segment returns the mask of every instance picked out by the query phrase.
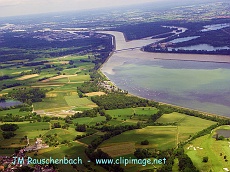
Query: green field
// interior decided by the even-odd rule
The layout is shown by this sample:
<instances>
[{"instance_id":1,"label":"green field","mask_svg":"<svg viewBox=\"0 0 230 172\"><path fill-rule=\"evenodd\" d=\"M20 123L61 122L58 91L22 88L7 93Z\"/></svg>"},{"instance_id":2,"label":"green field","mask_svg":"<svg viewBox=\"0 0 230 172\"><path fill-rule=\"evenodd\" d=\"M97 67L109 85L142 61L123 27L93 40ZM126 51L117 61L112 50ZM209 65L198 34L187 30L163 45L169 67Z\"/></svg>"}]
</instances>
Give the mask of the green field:
<instances>
[{"instance_id":1,"label":"green field","mask_svg":"<svg viewBox=\"0 0 230 172\"><path fill-rule=\"evenodd\" d=\"M173 123L175 122L177 127L178 127L177 138L178 144L180 141L184 141L188 139L190 135L192 136L198 132L214 124L215 124L215 122L203 119L196 117L186 115L174 112L175 113L161 115L163 116L156 121L156 122L163 123Z\"/></svg>"},{"instance_id":2,"label":"green field","mask_svg":"<svg viewBox=\"0 0 230 172\"><path fill-rule=\"evenodd\" d=\"M152 115L156 114L158 110L156 108L152 107L138 107L136 108L132 108L120 109L110 110L106 110L106 113L110 115L114 120L109 122L110 125L114 125L121 124L122 121L122 124L134 124L138 122L139 121L147 121L150 117Z\"/></svg>"},{"instance_id":3,"label":"green field","mask_svg":"<svg viewBox=\"0 0 230 172\"><path fill-rule=\"evenodd\" d=\"M196 139L191 142L185 146L184 145L185 154L186 152L191 159L196 167L201 171L211 171L215 172L216 171L221 172L226 171L222 168L226 168L230 169L230 145L228 140L227 139L223 140L218 140L217 142L214 135L216 134L214 129L211 134L209 134ZM230 131L230 126L222 126L217 129L229 129ZM206 163L202 162L203 158L204 157L208 157L208 162ZM228 161L225 161L224 156L226 156Z\"/></svg>"},{"instance_id":4,"label":"green field","mask_svg":"<svg viewBox=\"0 0 230 172\"><path fill-rule=\"evenodd\" d=\"M25 116L29 114L30 112L21 111L21 113L19 108L16 109L12 109L8 110L0 111L0 116L4 116L8 114L17 115L21 116Z\"/></svg>"},{"instance_id":5,"label":"green field","mask_svg":"<svg viewBox=\"0 0 230 172\"><path fill-rule=\"evenodd\" d=\"M32 144L35 142L35 138L39 137L40 133L42 135L46 133L50 128L50 124L47 122L32 123L26 122L17 122L19 123L13 122L19 126L19 129L15 131L16 136L13 137L9 139L5 139L3 142L1 139L0 145L2 147L6 147L10 148L15 147L21 147L26 145L28 143L26 142L22 142L21 139L22 138L25 136L26 136L30 139L30 143ZM0 138L3 139L2 137Z\"/></svg>"},{"instance_id":6,"label":"green field","mask_svg":"<svg viewBox=\"0 0 230 172\"><path fill-rule=\"evenodd\" d=\"M103 132L96 132L95 134L85 137L81 139L79 139L79 141L88 145L95 139L104 134Z\"/></svg>"},{"instance_id":7,"label":"green field","mask_svg":"<svg viewBox=\"0 0 230 172\"><path fill-rule=\"evenodd\" d=\"M176 146L176 137L177 127L175 126L149 126L142 129L139 129L125 132L106 141L99 147L101 147L116 146L121 144L128 143L132 144L137 148L154 148L164 150L170 148L172 148ZM146 138L149 142L149 145L145 146L141 146L140 142L146 140Z\"/></svg>"},{"instance_id":8,"label":"green field","mask_svg":"<svg viewBox=\"0 0 230 172\"><path fill-rule=\"evenodd\" d=\"M57 128L51 129L52 125L55 123L59 122L62 126L65 124L64 120L53 120L50 122L38 122L34 123L26 122L13 122L19 126L19 129L15 131L16 136L13 137L9 139L5 139L3 143L3 139L1 133L0 136L0 146L2 147L6 147L10 148L19 147L25 146L27 142L23 141L22 143L21 138L22 138L26 136L29 138L31 144L34 144L35 140L40 137L45 137L48 135L54 136L55 134L55 139L60 143L65 140L69 141L73 141L76 137L78 135L84 135L88 133L92 133L97 132L96 130L89 128L87 128L86 132L76 132L75 127L72 123L68 128L68 129ZM99 121L105 120L105 117L101 117L99 116L92 120L90 124L94 125ZM0 123L0 125L2 124L4 123Z\"/></svg>"},{"instance_id":9,"label":"green field","mask_svg":"<svg viewBox=\"0 0 230 172\"><path fill-rule=\"evenodd\" d=\"M110 153L110 150L116 150L116 147L123 145L127 143L132 143L133 147L136 148L142 147L143 148L153 148L163 150L176 147L179 142L187 140L191 134L191 136L200 131L216 123L214 122L195 117L189 116L183 114L177 113L173 113L171 114L164 114L161 118L157 120L157 122L166 123L172 123L176 122L177 125L173 126L167 125L169 126L149 126L142 129L134 130L125 132L120 135L114 137L104 142L101 146L102 148L106 147L111 149L107 151ZM132 110L130 108L125 111L120 110L118 112L124 116ZM107 124L114 125L122 125L116 120L112 120ZM149 145L143 146L139 143L146 139L149 141ZM114 113L117 111L109 111L110 113ZM115 151L119 153L119 150ZM122 123L125 124L126 121ZM132 151L128 153L133 153ZM113 153L110 154L113 155Z\"/></svg>"},{"instance_id":10,"label":"green field","mask_svg":"<svg viewBox=\"0 0 230 172\"><path fill-rule=\"evenodd\" d=\"M63 97L67 95L67 93L65 92L56 92L52 91L54 92L50 92L54 94L54 97L48 97L41 102L39 102L33 103L35 111L38 110L50 109L63 107L67 107L68 105Z\"/></svg>"},{"instance_id":11,"label":"green field","mask_svg":"<svg viewBox=\"0 0 230 172\"><path fill-rule=\"evenodd\" d=\"M96 107L97 105L87 98L80 98L76 95L72 95L74 96L66 96L64 97L66 101L69 106L84 107Z\"/></svg>"},{"instance_id":12,"label":"green field","mask_svg":"<svg viewBox=\"0 0 230 172\"><path fill-rule=\"evenodd\" d=\"M77 87L85 81L89 81L90 79L89 70L95 65L91 62L82 62L81 59L87 59L89 55L80 56L72 55L67 56L54 58L38 58L32 61L37 63L43 61L50 61L43 64L36 65L44 68L37 74L38 76L31 78L27 78L19 81L14 79L29 76L30 74L31 68L18 63L19 61L11 61L7 63L13 67L0 69L0 76L7 75L17 76L17 78L7 79L0 83L0 88L3 84L8 85L14 84L15 82L19 82L26 86L18 86L13 88L3 89L0 94L8 92L15 88L30 87L38 87L46 89L52 89L47 94L48 96L41 102L33 103L34 111L42 115L46 114L53 115L61 115L59 116L73 115L74 113L72 110L75 108L86 109L90 109L97 106L93 102L86 98L80 99L77 94L71 94L77 92ZM23 112L19 112L15 110L11 110L7 111L0 112L0 115L4 115L7 113L11 113L14 115L18 114L24 116L28 113ZM43 79L48 77L51 80L43 81L38 81L38 79ZM28 72L23 76L19 76L20 72ZM71 66L68 62L72 60L75 66ZM53 78L59 71L59 77ZM26 59L25 63L32 63L27 61Z\"/></svg>"},{"instance_id":13,"label":"green field","mask_svg":"<svg viewBox=\"0 0 230 172\"><path fill-rule=\"evenodd\" d=\"M88 117L77 118L73 120L73 123L83 124L90 125L94 125L99 122L105 121L107 119L103 116L99 116L95 117L92 117L94 118Z\"/></svg>"}]
</instances>

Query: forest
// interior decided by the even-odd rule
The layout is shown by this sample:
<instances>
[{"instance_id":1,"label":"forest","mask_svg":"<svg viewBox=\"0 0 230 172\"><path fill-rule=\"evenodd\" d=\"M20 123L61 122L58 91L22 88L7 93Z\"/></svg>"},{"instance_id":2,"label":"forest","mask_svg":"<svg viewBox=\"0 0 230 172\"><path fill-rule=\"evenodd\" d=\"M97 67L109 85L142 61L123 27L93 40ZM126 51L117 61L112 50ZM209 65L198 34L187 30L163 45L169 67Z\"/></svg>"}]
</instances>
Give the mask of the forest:
<instances>
[{"instance_id":1,"label":"forest","mask_svg":"<svg viewBox=\"0 0 230 172\"><path fill-rule=\"evenodd\" d=\"M39 102L43 99L45 98L45 94L48 90L41 89L37 88L18 88L20 89L15 89L8 93L8 97L10 97L10 98L18 100L24 103L31 104L35 102Z\"/></svg>"},{"instance_id":2,"label":"forest","mask_svg":"<svg viewBox=\"0 0 230 172\"><path fill-rule=\"evenodd\" d=\"M32 37L35 35L25 34L20 36L15 33L10 32L8 33L4 33L3 36L4 41L1 43L0 62L6 62L10 60L17 60L30 59L30 61L36 58L49 57L55 57L81 53L85 54L91 52L110 52L113 48L111 44L111 35L103 38L98 38L98 36L88 37L90 38L62 41L49 41L41 39L36 39ZM102 45L106 48L98 50L97 49ZM14 42L14 44L11 43Z\"/></svg>"},{"instance_id":3,"label":"forest","mask_svg":"<svg viewBox=\"0 0 230 172\"><path fill-rule=\"evenodd\" d=\"M136 24L124 25L113 29L113 30L123 32L127 41L128 41L145 38L146 37L150 37L156 35L165 33L173 31L174 30L169 28L163 27L161 26L166 24L163 22L153 22L151 23L146 23Z\"/></svg>"}]
</instances>

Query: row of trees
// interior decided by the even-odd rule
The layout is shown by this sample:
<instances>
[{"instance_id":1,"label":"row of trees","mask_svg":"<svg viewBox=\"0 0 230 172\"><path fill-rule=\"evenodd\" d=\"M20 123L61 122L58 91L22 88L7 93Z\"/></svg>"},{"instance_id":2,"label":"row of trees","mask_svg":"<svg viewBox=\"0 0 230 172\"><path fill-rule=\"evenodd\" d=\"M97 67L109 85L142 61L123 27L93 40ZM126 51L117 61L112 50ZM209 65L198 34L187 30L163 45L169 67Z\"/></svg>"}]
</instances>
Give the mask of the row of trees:
<instances>
[{"instance_id":1,"label":"row of trees","mask_svg":"<svg viewBox=\"0 0 230 172\"><path fill-rule=\"evenodd\" d=\"M165 49L161 49L152 47L149 45L150 46L146 46L142 49L145 51L150 52L167 53L171 53L188 54L212 54L216 55L214 54L223 55L229 55L230 53L230 49L219 49L211 51L207 50L184 50L182 46L180 49L172 49L172 52L170 49L170 52L167 48Z\"/></svg>"},{"instance_id":2,"label":"row of trees","mask_svg":"<svg viewBox=\"0 0 230 172\"><path fill-rule=\"evenodd\" d=\"M134 107L140 107L153 106L158 103L151 101L149 101L149 100L127 95L122 93L110 93L110 94L99 96L92 97L92 101L95 103L100 107L106 110L116 109L120 109Z\"/></svg>"}]
</instances>

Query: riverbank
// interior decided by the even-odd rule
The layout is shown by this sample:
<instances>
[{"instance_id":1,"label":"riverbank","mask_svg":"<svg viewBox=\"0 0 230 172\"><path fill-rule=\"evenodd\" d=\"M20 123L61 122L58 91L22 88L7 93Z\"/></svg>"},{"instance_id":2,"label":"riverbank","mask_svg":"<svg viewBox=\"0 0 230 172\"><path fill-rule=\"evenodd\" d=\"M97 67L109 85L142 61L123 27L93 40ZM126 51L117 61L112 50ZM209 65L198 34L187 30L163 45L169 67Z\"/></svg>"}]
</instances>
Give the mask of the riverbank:
<instances>
[{"instance_id":1,"label":"riverbank","mask_svg":"<svg viewBox=\"0 0 230 172\"><path fill-rule=\"evenodd\" d=\"M193 110L207 115L217 116L225 118L229 118L228 112L230 112L225 108L228 106L219 106L218 104L206 103L208 104L202 103L198 105L199 101L194 104L193 108L184 104L181 106L179 102L174 102L175 97L170 100L173 102L167 101L167 103L163 101L155 100L155 95L156 95L158 91L154 89L153 90L155 93L150 96L146 96L148 92L140 87L140 88L133 86L133 88L142 90L140 91L145 91L145 93L138 92L139 95L135 94L135 90L130 91L127 87L121 87L120 81L118 82L119 77L124 77L119 79L124 81L122 83L126 82L126 85L133 85L133 83L129 81L131 79L124 76L120 74L116 80L114 80L116 74L122 70L128 70L124 67L127 65L136 63L135 67L138 67L140 63L139 63L138 59L145 60L147 64L150 64L150 68L153 62L157 60L165 60L170 62L170 60L174 61L173 63L175 64L180 63L175 61L189 61L202 62L225 63L230 63L230 56L208 55L198 55L190 54L192 55L182 54L172 54L168 56L170 54L160 53L150 53L144 52L140 50L134 49L136 50L123 51L114 53L112 52L105 62L101 67L100 70L111 82L115 86L128 91L129 93L132 92L132 95L143 98L151 100L172 106L187 109ZM123 36L122 33L117 33L119 37L116 43L120 47L126 44L124 38L120 38L120 36ZM217 108L221 108L221 112L216 113L217 111L210 110L209 112L206 111L209 106ZM147 72L149 70L144 67L140 69L138 73L143 70ZM143 85L144 81L139 80L147 75L142 75L144 76L138 79ZM175 84L177 82L174 80L172 80L171 84ZM204 78L209 78L209 76L204 75ZM213 77L212 73L209 73L210 77ZM136 46L134 40L132 45ZM206 109L202 107L207 105ZM202 95L194 95L197 96L201 96L203 99ZM133 75L130 72L129 76ZM195 84L192 81L191 85ZM164 93L159 95L164 96ZM155 84L156 80L154 82L150 82ZM223 114L222 111L227 112ZM200 67L204 65L200 64ZM123 44L119 44L119 42L122 43ZM218 71L218 76L220 71ZM198 108L196 109L197 104ZM123 47L126 48L128 47ZM198 71L200 70L195 70ZM189 103L192 104L194 103Z\"/></svg>"},{"instance_id":2,"label":"riverbank","mask_svg":"<svg viewBox=\"0 0 230 172\"><path fill-rule=\"evenodd\" d=\"M147 53L154 54L154 59L169 60L173 60L188 61L205 62L223 63L230 63L230 55L213 55L195 54L188 54L166 53L158 53L144 52ZM165 54L167 55L164 55Z\"/></svg>"},{"instance_id":3,"label":"riverbank","mask_svg":"<svg viewBox=\"0 0 230 172\"><path fill-rule=\"evenodd\" d=\"M201 114L207 116L217 117L223 119L230 119L230 117L218 115L213 113L210 113L202 111L196 109L188 108L181 106L176 105L163 102L156 101L151 99L149 99L148 100L152 101L157 102L161 105L165 105L177 108L186 110L190 110ZM134 94L128 93L128 95L138 97L143 99L148 99L146 98L142 97Z\"/></svg>"}]
</instances>

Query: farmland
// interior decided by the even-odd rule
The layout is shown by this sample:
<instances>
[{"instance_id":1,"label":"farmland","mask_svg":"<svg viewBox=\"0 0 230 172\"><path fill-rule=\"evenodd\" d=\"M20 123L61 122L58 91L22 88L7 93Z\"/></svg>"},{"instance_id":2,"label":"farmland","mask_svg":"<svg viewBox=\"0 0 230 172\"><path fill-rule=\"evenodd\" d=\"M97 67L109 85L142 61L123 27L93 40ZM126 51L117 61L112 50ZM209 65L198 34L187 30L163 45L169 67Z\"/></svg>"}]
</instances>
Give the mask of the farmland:
<instances>
[{"instance_id":1,"label":"farmland","mask_svg":"<svg viewBox=\"0 0 230 172\"><path fill-rule=\"evenodd\" d=\"M122 122L125 126L125 124L135 124L139 121L147 121L150 117L150 116L155 114L158 110L156 108L152 107L140 107L136 108L131 108L121 109L111 110L107 110L106 113L110 115L113 119L110 123L112 125L121 124L118 122Z\"/></svg>"},{"instance_id":2,"label":"farmland","mask_svg":"<svg viewBox=\"0 0 230 172\"><path fill-rule=\"evenodd\" d=\"M102 149L106 148L111 156L114 157L114 155L109 152L114 150L113 147L117 147L120 145L129 145L126 143L131 143L136 148L155 148L164 150L165 149L169 149L175 147L178 143L186 140L197 132L208 127L209 126L215 124L214 122L177 113L170 114L165 114L156 121L161 122L169 123L177 122L177 126L149 126L142 129L128 131L118 136L116 136L109 140L104 142L101 146ZM146 139L150 142L148 146L143 146L139 143ZM135 149L127 149L131 152L127 153L133 153ZM111 149L107 149L110 147L111 145ZM113 151L116 152L118 151Z\"/></svg>"},{"instance_id":3,"label":"farmland","mask_svg":"<svg viewBox=\"0 0 230 172\"><path fill-rule=\"evenodd\" d=\"M173 112L175 113L167 114L165 114L160 118L156 121L158 122L167 123L173 123L175 122L177 126L177 141L178 143L182 141L184 141L199 131L208 127L216 123L213 122L195 117L187 116L183 114L177 113Z\"/></svg>"}]
</instances>

